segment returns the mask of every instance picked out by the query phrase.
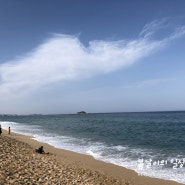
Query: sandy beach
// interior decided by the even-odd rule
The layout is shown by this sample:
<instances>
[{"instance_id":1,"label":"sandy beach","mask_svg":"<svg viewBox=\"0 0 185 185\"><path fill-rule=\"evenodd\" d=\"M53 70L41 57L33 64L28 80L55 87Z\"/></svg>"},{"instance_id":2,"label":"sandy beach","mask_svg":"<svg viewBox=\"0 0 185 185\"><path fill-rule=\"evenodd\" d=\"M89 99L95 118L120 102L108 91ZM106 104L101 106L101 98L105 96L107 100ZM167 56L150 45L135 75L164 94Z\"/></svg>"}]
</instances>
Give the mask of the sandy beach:
<instances>
[{"instance_id":1,"label":"sandy beach","mask_svg":"<svg viewBox=\"0 0 185 185\"><path fill-rule=\"evenodd\" d=\"M19 134L12 133L8 135L7 131L3 130L3 133L0 137L0 185L4 185L13 184L13 185L28 184L32 185L35 184L44 184L49 185L54 184L61 185L65 184L82 185L120 185L118 184L127 185L180 185L180 183L164 180L142 176L139 176L138 174L131 170L111 164L96 160L93 157L73 152L55 148L47 144L36 141L31 137ZM43 144L45 152L49 152L49 154L41 154L35 153L35 148L37 148Z\"/></svg>"}]
</instances>

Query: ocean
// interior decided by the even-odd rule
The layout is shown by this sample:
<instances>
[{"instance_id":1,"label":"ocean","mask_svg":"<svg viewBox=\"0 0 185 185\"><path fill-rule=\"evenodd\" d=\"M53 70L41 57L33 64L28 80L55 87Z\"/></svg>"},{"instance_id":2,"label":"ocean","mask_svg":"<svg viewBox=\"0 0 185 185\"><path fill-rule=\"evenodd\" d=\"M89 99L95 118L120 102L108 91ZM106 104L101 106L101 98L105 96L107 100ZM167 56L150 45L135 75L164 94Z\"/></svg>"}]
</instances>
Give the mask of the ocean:
<instances>
[{"instance_id":1,"label":"ocean","mask_svg":"<svg viewBox=\"0 0 185 185\"><path fill-rule=\"evenodd\" d=\"M76 114L62 115L28 115L24 116L10 115L0 115L0 123L3 129L7 129L10 125L12 132L33 136L34 136L34 139L41 142L45 142L55 147L93 156L96 159L128 168L136 171L140 175L148 176L157 178L177 181L185 184L185 112L144 112L140 113L114 113L86 114L80 115Z\"/></svg>"}]
</instances>

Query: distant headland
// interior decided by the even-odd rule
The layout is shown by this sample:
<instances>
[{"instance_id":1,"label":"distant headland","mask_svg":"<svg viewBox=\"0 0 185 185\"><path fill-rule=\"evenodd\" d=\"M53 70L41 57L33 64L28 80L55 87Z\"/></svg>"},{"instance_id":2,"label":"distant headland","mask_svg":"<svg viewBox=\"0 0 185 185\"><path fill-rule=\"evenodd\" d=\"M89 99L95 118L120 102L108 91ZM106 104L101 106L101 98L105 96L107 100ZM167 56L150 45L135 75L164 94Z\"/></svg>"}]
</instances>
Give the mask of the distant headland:
<instances>
[{"instance_id":1,"label":"distant headland","mask_svg":"<svg viewBox=\"0 0 185 185\"><path fill-rule=\"evenodd\" d=\"M77 114L88 114L84 111L79 111L81 112L77 112Z\"/></svg>"}]
</instances>

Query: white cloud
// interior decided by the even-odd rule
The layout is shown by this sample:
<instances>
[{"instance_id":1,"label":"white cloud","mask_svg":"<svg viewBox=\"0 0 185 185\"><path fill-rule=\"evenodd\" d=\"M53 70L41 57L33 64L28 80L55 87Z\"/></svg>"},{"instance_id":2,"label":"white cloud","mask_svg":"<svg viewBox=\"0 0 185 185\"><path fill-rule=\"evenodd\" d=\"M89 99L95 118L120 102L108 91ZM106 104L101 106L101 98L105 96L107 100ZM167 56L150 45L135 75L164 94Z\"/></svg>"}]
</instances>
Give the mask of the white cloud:
<instances>
[{"instance_id":1,"label":"white cloud","mask_svg":"<svg viewBox=\"0 0 185 185\"><path fill-rule=\"evenodd\" d=\"M155 20L145 25L143 29L142 30L139 35L142 37L147 38L153 37L151 36L153 35L158 31L162 29L164 29L168 27L167 22L167 18L164 18L160 20Z\"/></svg>"},{"instance_id":2,"label":"white cloud","mask_svg":"<svg viewBox=\"0 0 185 185\"><path fill-rule=\"evenodd\" d=\"M49 85L58 82L69 80L74 80L82 78L85 78L104 73L109 73L132 64L162 47L169 41L185 35L185 27L180 27L173 33L169 36L160 40L150 40L149 38L157 28L161 26L161 21L158 25L156 21L145 26L138 39L133 40L105 41L93 41L89 42L89 46L85 47L80 41L78 37L68 35L58 34L47 40L33 51L14 61L10 61L0 66L0 83L1 93L18 94L21 92L29 92L45 85Z\"/></svg>"}]
</instances>

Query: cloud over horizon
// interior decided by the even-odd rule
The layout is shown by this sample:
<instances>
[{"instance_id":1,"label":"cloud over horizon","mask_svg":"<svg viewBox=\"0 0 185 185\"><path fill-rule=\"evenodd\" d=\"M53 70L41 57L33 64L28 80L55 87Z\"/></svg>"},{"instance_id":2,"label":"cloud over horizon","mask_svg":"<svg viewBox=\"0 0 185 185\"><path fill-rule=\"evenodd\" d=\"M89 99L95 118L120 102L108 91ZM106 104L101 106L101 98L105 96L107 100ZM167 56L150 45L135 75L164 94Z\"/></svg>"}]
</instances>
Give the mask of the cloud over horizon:
<instances>
[{"instance_id":1,"label":"cloud over horizon","mask_svg":"<svg viewBox=\"0 0 185 185\"><path fill-rule=\"evenodd\" d=\"M152 35L158 30L161 29L161 25L164 21L160 22L154 21L145 26L139 35L137 39L131 40L105 41L102 40L90 41L88 47L86 47L82 44L77 36L60 34L54 34L51 38L47 40L32 51L17 59L0 65L0 83L1 93L12 94L19 94L21 91L26 93L39 88L43 86L68 80L73 80L92 77L96 75L113 72L117 70L133 64L143 58L160 49L166 45L172 40L179 38L185 35L185 26L179 27L167 36L161 39L152 39Z\"/></svg>"}]
</instances>

